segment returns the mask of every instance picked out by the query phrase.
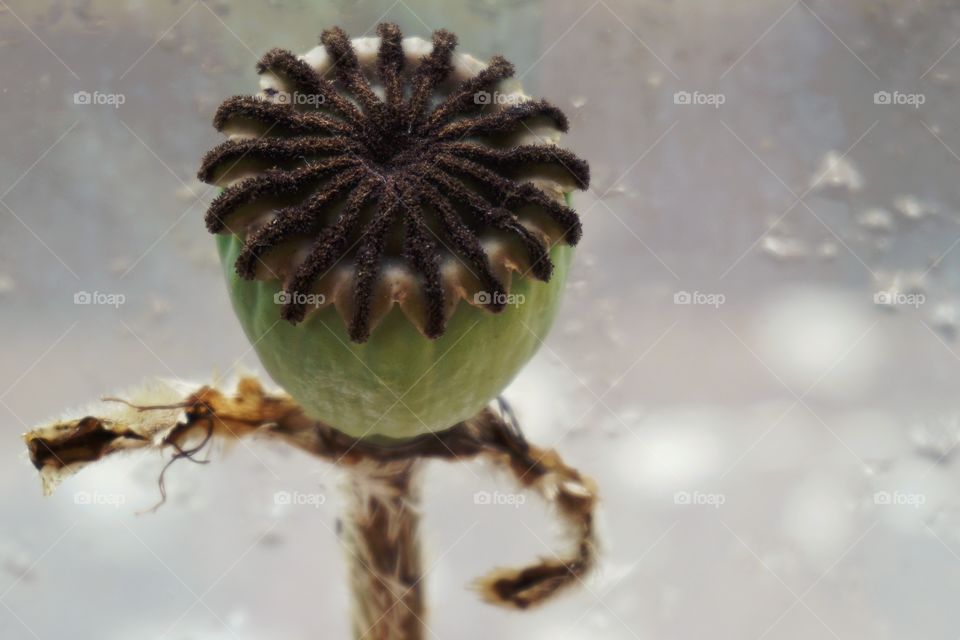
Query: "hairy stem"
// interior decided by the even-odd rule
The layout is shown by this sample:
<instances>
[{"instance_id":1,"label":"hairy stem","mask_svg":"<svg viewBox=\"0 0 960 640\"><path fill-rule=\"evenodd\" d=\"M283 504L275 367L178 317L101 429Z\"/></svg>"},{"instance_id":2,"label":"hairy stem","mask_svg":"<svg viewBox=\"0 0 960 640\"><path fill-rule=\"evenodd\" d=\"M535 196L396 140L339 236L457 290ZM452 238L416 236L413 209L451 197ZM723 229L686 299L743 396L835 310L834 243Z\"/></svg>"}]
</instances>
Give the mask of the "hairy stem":
<instances>
[{"instance_id":1,"label":"hairy stem","mask_svg":"<svg viewBox=\"0 0 960 640\"><path fill-rule=\"evenodd\" d=\"M417 477L421 463L415 459L384 464L360 464L351 469L348 490L350 499L345 521L344 537L350 570L350 581L353 598L353 622L355 638L359 640L419 640L424 637L424 600L420 544L418 529L419 517Z\"/></svg>"}]
</instances>

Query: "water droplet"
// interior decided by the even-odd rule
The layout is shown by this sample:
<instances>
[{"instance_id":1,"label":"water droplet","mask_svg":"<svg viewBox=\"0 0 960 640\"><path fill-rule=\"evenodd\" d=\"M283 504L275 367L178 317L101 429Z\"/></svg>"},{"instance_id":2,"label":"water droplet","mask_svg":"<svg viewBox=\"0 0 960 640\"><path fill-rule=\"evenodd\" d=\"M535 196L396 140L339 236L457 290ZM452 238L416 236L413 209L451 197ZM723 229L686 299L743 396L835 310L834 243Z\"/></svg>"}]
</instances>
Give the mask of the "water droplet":
<instances>
[{"instance_id":1,"label":"water droplet","mask_svg":"<svg viewBox=\"0 0 960 640\"><path fill-rule=\"evenodd\" d=\"M175 191L175 196L180 200L186 202L193 202L203 193L206 187L196 179L192 179L189 183L185 183Z\"/></svg>"},{"instance_id":2,"label":"water droplet","mask_svg":"<svg viewBox=\"0 0 960 640\"><path fill-rule=\"evenodd\" d=\"M909 195L904 195L894 199L893 205L896 211L906 218L912 220L918 220L935 213L935 209L915 196Z\"/></svg>"},{"instance_id":3,"label":"water droplet","mask_svg":"<svg viewBox=\"0 0 960 640\"><path fill-rule=\"evenodd\" d=\"M26 551L14 543L7 541L0 541L0 570L8 575L21 580L29 579L29 573L33 563Z\"/></svg>"},{"instance_id":4,"label":"water droplet","mask_svg":"<svg viewBox=\"0 0 960 640\"><path fill-rule=\"evenodd\" d=\"M160 48L166 50L172 50L176 46L179 36L173 29L168 29L168 30L160 34L156 41L156 45Z\"/></svg>"},{"instance_id":5,"label":"water droplet","mask_svg":"<svg viewBox=\"0 0 960 640\"><path fill-rule=\"evenodd\" d=\"M903 271L897 271L891 277L882 273L878 275L877 282L882 286L883 290L899 294L924 294L927 288L926 279L926 273L915 271L911 272Z\"/></svg>"},{"instance_id":6,"label":"water droplet","mask_svg":"<svg viewBox=\"0 0 960 640\"><path fill-rule=\"evenodd\" d=\"M802 258L808 254L808 250L804 243L798 239L785 236L776 236L769 234L761 241L761 249L768 254L780 260L785 260Z\"/></svg>"},{"instance_id":7,"label":"water droplet","mask_svg":"<svg viewBox=\"0 0 960 640\"><path fill-rule=\"evenodd\" d=\"M891 212L882 208L872 208L858 214L856 220L859 225L866 229L874 231L887 232L892 231L894 226L894 218Z\"/></svg>"},{"instance_id":8,"label":"water droplet","mask_svg":"<svg viewBox=\"0 0 960 640\"><path fill-rule=\"evenodd\" d=\"M122 274L128 270L131 264L131 259L128 257L117 257L112 260L109 265L110 271L117 274Z\"/></svg>"},{"instance_id":9,"label":"water droplet","mask_svg":"<svg viewBox=\"0 0 960 640\"><path fill-rule=\"evenodd\" d=\"M932 79L938 84L946 86L953 84L953 79L950 73L942 71L939 71L932 74Z\"/></svg>"},{"instance_id":10,"label":"water droplet","mask_svg":"<svg viewBox=\"0 0 960 640\"><path fill-rule=\"evenodd\" d=\"M830 260L836 257L840 248L837 243L832 241L824 241L818 245L816 250L818 257L819 257L825 260Z\"/></svg>"},{"instance_id":11,"label":"water droplet","mask_svg":"<svg viewBox=\"0 0 960 640\"><path fill-rule=\"evenodd\" d=\"M852 162L838 152L831 150L824 155L811 181L810 188L819 190L834 189L854 193L861 191L864 183L862 175Z\"/></svg>"},{"instance_id":12,"label":"water droplet","mask_svg":"<svg viewBox=\"0 0 960 640\"><path fill-rule=\"evenodd\" d=\"M151 315L155 317L166 315L170 310L171 306L169 301L165 298L154 293L149 296L148 301Z\"/></svg>"},{"instance_id":13,"label":"water droplet","mask_svg":"<svg viewBox=\"0 0 960 640\"><path fill-rule=\"evenodd\" d=\"M940 464L948 464L956 451L956 447L960 442L960 416L954 415L940 416L940 417L913 425L909 432L910 439L914 446L914 451L920 456Z\"/></svg>"},{"instance_id":14,"label":"water droplet","mask_svg":"<svg viewBox=\"0 0 960 640\"><path fill-rule=\"evenodd\" d=\"M957 333L960 328L960 307L953 303L948 302L938 304L934 307L930 315L930 323L933 329L939 333L947 340L952 340L956 337Z\"/></svg>"},{"instance_id":15,"label":"water droplet","mask_svg":"<svg viewBox=\"0 0 960 640\"><path fill-rule=\"evenodd\" d=\"M637 197L638 192L621 183L607 190L604 194L603 199L608 200L612 199L615 197Z\"/></svg>"}]
</instances>

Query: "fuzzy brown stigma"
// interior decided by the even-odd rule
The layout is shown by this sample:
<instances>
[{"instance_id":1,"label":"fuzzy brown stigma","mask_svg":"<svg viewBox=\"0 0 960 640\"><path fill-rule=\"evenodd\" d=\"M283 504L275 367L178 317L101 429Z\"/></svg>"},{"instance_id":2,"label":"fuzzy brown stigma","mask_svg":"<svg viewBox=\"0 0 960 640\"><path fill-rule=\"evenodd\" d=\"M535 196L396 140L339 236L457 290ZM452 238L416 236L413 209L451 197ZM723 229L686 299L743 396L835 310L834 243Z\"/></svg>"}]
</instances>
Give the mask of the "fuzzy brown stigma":
<instances>
[{"instance_id":1,"label":"fuzzy brown stigma","mask_svg":"<svg viewBox=\"0 0 960 640\"><path fill-rule=\"evenodd\" d=\"M262 90L259 95L230 97L217 111L213 125L231 137L207 153L198 174L201 181L224 187L205 215L211 233L236 233L244 242L234 268L244 279L279 279L287 295L280 315L295 324L313 310L307 295L330 291L345 318L351 340L364 343L385 306L380 298L407 305L406 312L420 317L419 328L429 339L441 336L457 302L471 290L487 292L476 304L496 313L504 308L511 271L548 281L553 270L549 250L560 241L575 245L582 233L578 215L564 201L564 193L589 186L588 163L554 143L569 125L562 111L545 101L532 100L519 89L512 64L497 56L486 65L467 55L455 53L456 37L445 29L434 32L431 43L418 38L403 38L396 24L379 24L378 37L352 40L338 27L323 32L320 47L300 57L276 48L258 62ZM413 302L423 308L411 313Z\"/></svg>"}]
</instances>

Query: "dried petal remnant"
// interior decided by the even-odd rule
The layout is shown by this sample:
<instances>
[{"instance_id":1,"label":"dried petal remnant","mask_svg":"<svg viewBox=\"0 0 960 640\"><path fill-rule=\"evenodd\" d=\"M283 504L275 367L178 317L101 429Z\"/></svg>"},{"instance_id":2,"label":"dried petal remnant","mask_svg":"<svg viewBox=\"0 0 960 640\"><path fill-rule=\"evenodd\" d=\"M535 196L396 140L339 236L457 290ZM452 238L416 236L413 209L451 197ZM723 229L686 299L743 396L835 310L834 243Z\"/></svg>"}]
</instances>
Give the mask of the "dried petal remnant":
<instances>
[{"instance_id":1,"label":"dried petal remnant","mask_svg":"<svg viewBox=\"0 0 960 640\"><path fill-rule=\"evenodd\" d=\"M537 447L524 438L507 407L501 404L501 414L489 408L444 432L416 437L389 447L355 439L309 417L289 396L267 392L255 378L241 378L233 391L205 385L188 389L158 383L136 393L132 401L106 402L84 417L60 421L37 428L24 436L32 462L41 472L47 494L66 475L121 452L173 448L175 461L207 440L253 436L283 442L342 467L390 480L387 470L430 458L454 462L481 458L508 472L522 489L537 494L551 506L572 543L559 555L519 568L498 568L473 583L483 599L493 604L523 610L542 603L582 581L595 564L597 549L595 515L598 499L595 482L564 462L554 450ZM389 543L379 552L377 543L392 535L375 516L360 533L368 536L364 559L372 561L375 576L393 575ZM394 590L391 597L406 600L405 590ZM419 583L418 577L407 578L406 585Z\"/></svg>"}]
</instances>

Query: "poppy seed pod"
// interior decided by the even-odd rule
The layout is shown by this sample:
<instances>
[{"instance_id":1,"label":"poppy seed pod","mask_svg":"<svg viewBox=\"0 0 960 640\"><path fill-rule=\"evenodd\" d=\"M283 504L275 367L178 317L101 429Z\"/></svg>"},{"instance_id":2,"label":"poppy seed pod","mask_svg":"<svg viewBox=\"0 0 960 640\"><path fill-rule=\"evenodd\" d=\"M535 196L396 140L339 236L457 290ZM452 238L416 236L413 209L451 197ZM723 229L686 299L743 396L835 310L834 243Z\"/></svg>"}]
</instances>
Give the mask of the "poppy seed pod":
<instances>
[{"instance_id":1,"label":"poppy seed pod","mask_svg":"<svg viewBox=\"0 0 960 640\"><path fill-rule=\"evenodd\" d=\"M430 40L403 37L395 24L380 24L377 37L350 39L338 27L323 32L320 46L299 57L275 48L259 61L260 94L226 99L213 122L229 139L206 154L198 178L223 188L206 213L207 228L216 235L234 310L268 373L311 415L352 436L395 440L443 430L475 415L506 386L537 349L554 320L581 225L569 202L569 192L589 186L589 165L557 144L569 122L557 107L524 94L508 61L496 56L488 64L456 51L456 36L441 29Z\"/></svg>"}]
</instances>

